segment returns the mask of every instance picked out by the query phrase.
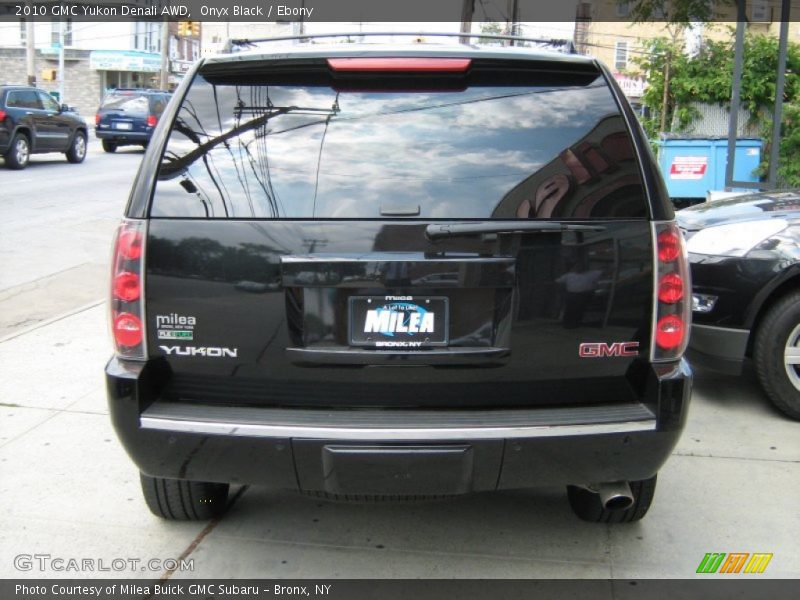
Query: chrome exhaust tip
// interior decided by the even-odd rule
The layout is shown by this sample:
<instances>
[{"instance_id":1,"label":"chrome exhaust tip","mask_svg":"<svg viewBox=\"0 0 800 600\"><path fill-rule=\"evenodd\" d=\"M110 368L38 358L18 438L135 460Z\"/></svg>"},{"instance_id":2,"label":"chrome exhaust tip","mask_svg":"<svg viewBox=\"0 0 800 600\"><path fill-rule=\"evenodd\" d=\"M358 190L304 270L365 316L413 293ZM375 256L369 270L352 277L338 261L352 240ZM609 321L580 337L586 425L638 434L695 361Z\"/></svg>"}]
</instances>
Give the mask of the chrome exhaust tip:
<instances>
[{"instance_id":1,"label":"chrome exhaust tip","mask_svg":"<svg viewBox=\"0 0 800 600\"><path fill-rule=\"evenodd\" d=\"M613 482L594 485L593 490L599 495L602 505L605 509L614 511L628 509L634 504L634 498L630 486L626 481Z\"/></svg>"}]
</instances>

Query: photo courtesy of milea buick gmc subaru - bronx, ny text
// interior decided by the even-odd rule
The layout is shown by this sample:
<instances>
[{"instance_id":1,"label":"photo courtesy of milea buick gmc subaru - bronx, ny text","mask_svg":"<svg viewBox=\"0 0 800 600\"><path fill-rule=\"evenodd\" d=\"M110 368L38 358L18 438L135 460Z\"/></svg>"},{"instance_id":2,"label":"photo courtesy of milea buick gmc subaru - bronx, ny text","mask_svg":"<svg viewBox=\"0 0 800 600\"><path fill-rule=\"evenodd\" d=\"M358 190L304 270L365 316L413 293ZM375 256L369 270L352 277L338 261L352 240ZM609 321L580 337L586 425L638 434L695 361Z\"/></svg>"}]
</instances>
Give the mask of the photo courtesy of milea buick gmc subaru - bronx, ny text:
<instances>
[{"instance_id":1,"label":"photo courtesy of milea buick gmc subaru - bronx, ny text","mask_svg":"<svg viewBox=\"0 0 800 600\"><path fill-rule=\"evenodd\" d=\"M273 51L267 45L199 61L164 111L143 159L115 244L110 315L116 350L106 369L111 418L122 443L140 471L144 497L153 513L169 519L204 519L224 511L229 484L257 484L333 498L370 499L442 497L491 490L563 485L578 517L596 522L631 522L643 517L653 501L657 473L672 452L684 425L690 398L691 372L683 357L690 326L691 285L682 237L644 134L609 71L592 58L540 50L422 43L411 45L302 44Z\"/></svg>"}]
</instances>

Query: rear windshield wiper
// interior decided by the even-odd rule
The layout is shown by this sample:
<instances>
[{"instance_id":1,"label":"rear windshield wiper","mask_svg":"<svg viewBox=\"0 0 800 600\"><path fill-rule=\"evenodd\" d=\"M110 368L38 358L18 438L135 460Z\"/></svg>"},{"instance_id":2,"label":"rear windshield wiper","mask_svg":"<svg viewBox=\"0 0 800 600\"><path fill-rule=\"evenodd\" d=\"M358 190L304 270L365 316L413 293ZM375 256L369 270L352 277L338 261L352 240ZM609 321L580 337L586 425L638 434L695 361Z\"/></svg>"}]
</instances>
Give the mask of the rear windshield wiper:
<instances>
[{"instance_id":1,"label":"rear windshield wiper","mask_svg":"<svg viewBox=\"0 0 800 600\"><path fill-rule=\"evenodd\" d=\"M522 221L518 222L481 222L469 223L435 224L428 225L426 229L426 236L432 240L462 236L497 233L553 232L557 233L569 231L602 231L606 228L601 225L589 225L542 221Z\"/></svg>"}]
</instances>

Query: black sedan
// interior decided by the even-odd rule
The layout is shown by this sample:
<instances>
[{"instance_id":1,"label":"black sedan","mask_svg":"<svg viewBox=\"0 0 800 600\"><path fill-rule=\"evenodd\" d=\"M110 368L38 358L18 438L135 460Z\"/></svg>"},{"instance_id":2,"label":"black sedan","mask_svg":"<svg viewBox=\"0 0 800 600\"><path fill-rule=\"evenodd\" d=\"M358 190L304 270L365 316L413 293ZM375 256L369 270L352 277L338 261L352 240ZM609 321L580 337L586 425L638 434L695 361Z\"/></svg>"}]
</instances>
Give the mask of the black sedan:
<instances>
[{"instance_id":1,"label":"black sedan","mask_svg":"<svg viewBox=\"0 0 800 600\"><path fill-rule=\"evenodd\" d=\"M752 358L762 387L775 406L791 417L800 420L800 190L751 194L703 204L677 212L678 221L687 241L692 276L693 298L693 322L689 351L691 363L732 374L740 374L745 358Z\"/></svg>"}]
</instances>

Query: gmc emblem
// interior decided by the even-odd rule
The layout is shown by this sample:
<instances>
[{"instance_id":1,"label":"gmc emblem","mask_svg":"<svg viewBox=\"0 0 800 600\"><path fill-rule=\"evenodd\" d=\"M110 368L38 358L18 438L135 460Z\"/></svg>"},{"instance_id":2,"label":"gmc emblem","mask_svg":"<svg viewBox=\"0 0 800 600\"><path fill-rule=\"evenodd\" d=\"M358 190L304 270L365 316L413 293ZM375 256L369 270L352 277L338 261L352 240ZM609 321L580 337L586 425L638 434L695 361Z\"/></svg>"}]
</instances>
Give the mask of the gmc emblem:
<instances>
[{"instance_id":1,"label":"gmc emblem","mask_svg":"<svg viewBox=\"0 0 800 600\"><path fill-rule=\"evenodd\" d=\"M634 357L638 355L639 342L619 342L610 344L599 342L593 342L589 343L581 343L579 346L579 356L583 358L616 357Z\"/></svg>"}]
</instances>

